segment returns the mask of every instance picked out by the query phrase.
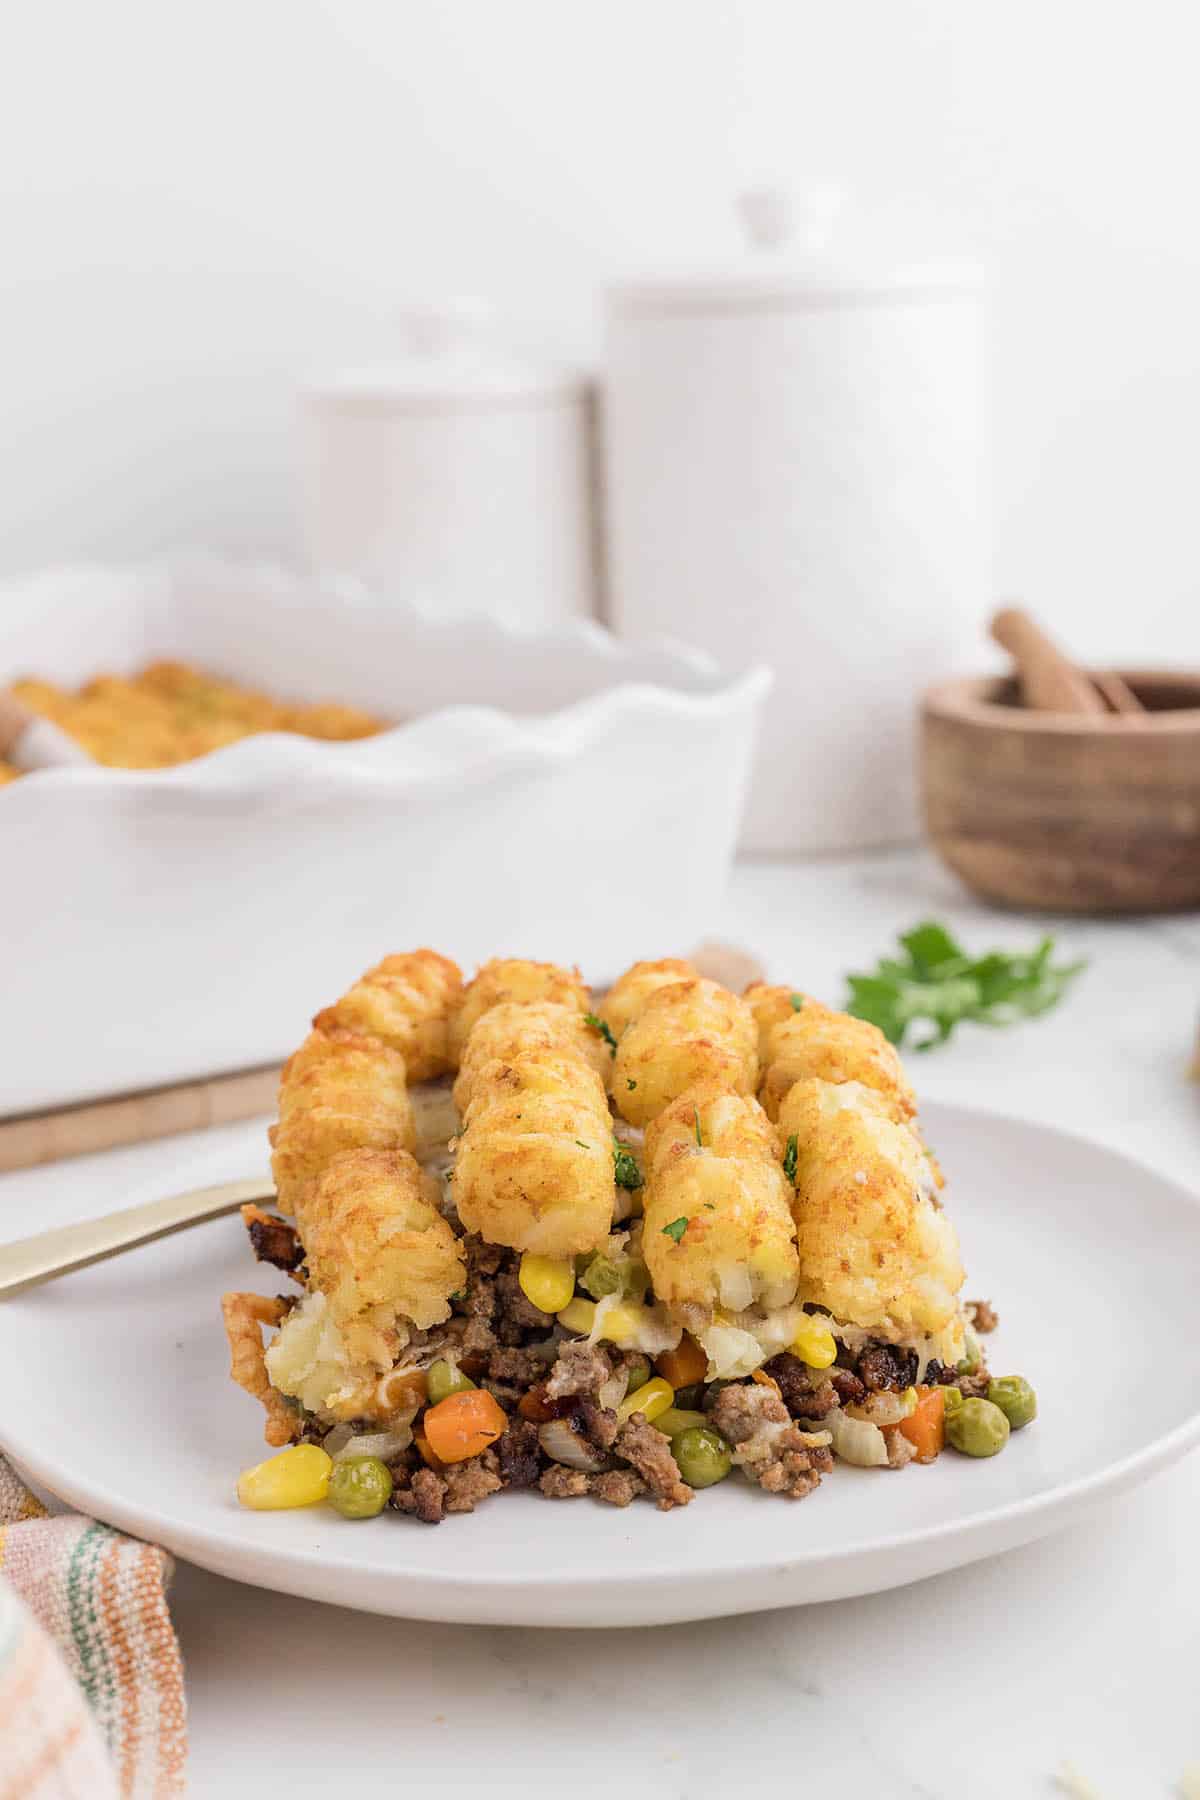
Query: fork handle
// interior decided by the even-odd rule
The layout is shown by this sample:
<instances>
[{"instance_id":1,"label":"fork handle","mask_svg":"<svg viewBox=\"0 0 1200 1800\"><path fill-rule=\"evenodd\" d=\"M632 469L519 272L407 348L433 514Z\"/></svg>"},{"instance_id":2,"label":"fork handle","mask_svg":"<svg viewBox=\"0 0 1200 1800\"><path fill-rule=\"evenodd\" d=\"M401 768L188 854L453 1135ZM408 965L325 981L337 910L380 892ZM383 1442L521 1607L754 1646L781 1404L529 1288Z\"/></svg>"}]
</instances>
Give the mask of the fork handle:
<instances>
[{"instance_id":1,"label":"fork handle","mask_svg":"<svg viewBox=\"0 0 1200 1800\"><path fill-rule=\"evenodd\" d=\"M198 1189L110 1213L99 1218L55 1229L0 1247L0 1299L175 1232L237 1210L243 1203L273 1201L276 1192L268 1180L260 1178L230 1182Z\"/></svg>"}]
</instances>

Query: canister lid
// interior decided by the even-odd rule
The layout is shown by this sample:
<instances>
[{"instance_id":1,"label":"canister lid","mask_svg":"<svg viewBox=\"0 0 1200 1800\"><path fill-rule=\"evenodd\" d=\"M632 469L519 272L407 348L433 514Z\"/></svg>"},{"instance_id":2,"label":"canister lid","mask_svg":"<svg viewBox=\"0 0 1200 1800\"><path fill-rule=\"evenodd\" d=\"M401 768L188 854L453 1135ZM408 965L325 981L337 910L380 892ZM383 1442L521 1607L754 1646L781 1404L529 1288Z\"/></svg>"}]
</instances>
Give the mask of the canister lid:
<instances>
[{"instance_id":1,"label":"canister lid","mask_svg":"<svg viewBox=\"0 0 1200 1800\"><path fill-rule=\"evenodd\" d=\"M822 185L800 198L784 187L747 188L737 199L745 242L742 255L719 267L687 269L619 282L609 289L610 310L619 314L734 311L827 305L869 299L936 297L980 290L983 274L977 263L963 259L908 261L893 257L879 242L872 242L863 220L849 220L841 190Z\"/></svg>"},{"instance_id":2,"label":"canister lid","mask_svg":"<svg viewBox=\"0 0 1200 1800\"><path fill-rule=\"evenodd\" d=\"M483 300L462 298L427 307L408 309L402 316L401 349L395 358L376 364L350 368L328 380L311 383L307 391L310 402L320 408L415 413L486 410L578 397L587 385L582 374L551 363L541 363L499 343L490 306Z\"/></svg>"}]
</instances>

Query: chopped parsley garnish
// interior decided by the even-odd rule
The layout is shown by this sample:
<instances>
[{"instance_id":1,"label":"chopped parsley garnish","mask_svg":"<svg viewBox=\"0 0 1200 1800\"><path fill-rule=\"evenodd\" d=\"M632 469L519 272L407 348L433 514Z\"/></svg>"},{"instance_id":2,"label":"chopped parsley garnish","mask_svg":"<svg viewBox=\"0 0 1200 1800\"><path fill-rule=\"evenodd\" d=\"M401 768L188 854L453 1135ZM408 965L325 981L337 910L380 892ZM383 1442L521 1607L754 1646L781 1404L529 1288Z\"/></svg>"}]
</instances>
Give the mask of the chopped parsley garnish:
<instances>
[{"instance_id":1,"label":"chopped parsley garnish","mask_svg":"<svg viewBox=\"0 0 1200 1800\"><path fill-rule=\"evenodd\" d=\"M636 1090L638 1084L636 1080L631 1078L627 1078L627 1089L630 1091Z\"/></svg>"},{"instance_id":2,"label":"chopped parsley garnish","mask_svg":"<svg viewBox=\"0 0 1200 1800\"><path fill-rule=\"evenodd\" d=\"M685 1216L681 1216L662 1228L662 1234L671 1238L677 1244L681 1241L689 1223L689 1219Z\"/></svg>"},{"instance_id":3,"label":"chopped parsley garnish","mask_svg":"<svg viewBox=\"0 0 1200 1800\"><path fill-rule=\"evenodd\" d=\"M793 991L790 995L790 1004L793 1011L798 1013L802 1008L806 997Z\"/></svg>"},{"instance_id":4,"label":"chopped parsley garnish","mask_svg":"<svg viewBox=\"0 0 1200 1800\"><path fill-rule=\"evenodd\" d=\"M783 1171L788 1180L794 1185L796 1177L798 1149L798 1134L793 1133L788 1136L785 1155L783 1161Z\"/></svg>"},{"instance_id":5,"label":"chopped parsley garnish","mask_svg":"<svg viewBox=\"0 0 1200 1800\"><path fill-rule=\"evenodd\" d=\"M696 1142L699 1147L703 1147L703 1140L701 1124L698 1112L698 1108L694 1108L694 1125Z\"/></svg>"},{"instance_id":6,"label":"chopped parsley garnish","mask_svg":"<svg viewBox=\"0 0 1200 1800\"><path fill-rule=\"evenodd\" d=\"M608 1045L611 1053L615 1055L617 1047L617 1040L606 1022L593 1012L586 1012L584 1016L584 1023L597 1032Z\"/></svg>"},{"instance_id":7,"label":"chopped parsley garnish","mask_svg":"<svg viewBox=\"0 0 1200 1800\"><path fill-rule=\"evenodd\" d=\"M577 1146L585 1150L591 1148L588 1144L580 1140L574 1140Z\"/></svg>"},{"instance_id":8,"label":"chopped parsley garnish","mask_svg":"<svg viewBox=\"0 0 1200 1800\"><path fill-rule=\"evenodd\" d=\"M923 1051L945 1042L959 1023L969 1020L987 1026L1003 1026L1039 1016L1059 1003L1085 962L1051 964L1054 939L1046 936L1030 953L995 951L973 959L940 923L925 922L899 937L905 958L883 957L870 974L850 975L847 1011L878 1026L893 1044L901 1046L910 1026L921 1020L931 1029L912 1046Z\"/></svg>"},{"instance_id":9,"label":"chopped parsley garnish","mask_svg":"<svg viewBox=\"0 0 1200 1800\"><path fill-rule=\"evenodd\" d=\"M636 1159L619 1141L614 1140L614 1178L617 1185L628 1190L635 1190L643 1186L643 1175Z\"/></svg>"}]
</instances>

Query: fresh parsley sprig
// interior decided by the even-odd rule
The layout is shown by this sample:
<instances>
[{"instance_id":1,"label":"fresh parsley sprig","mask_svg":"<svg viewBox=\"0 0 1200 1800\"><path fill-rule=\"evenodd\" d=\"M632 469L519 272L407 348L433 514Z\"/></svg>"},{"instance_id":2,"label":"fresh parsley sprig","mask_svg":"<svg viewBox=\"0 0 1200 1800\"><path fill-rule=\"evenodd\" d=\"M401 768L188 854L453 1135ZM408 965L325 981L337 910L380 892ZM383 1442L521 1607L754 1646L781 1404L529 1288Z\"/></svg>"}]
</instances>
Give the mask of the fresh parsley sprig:
<instances>
[{"instance_id":1,"label":"fresh parsley sprig","mask_svg":"<svg viewBox=\"0 0 1200 1800\"><path fill-rule=\"evenodd\" d=\"M923 1052L947 1041L958 1024L968 1021L996 1028L1045 1014L1062 999L1086 962L1051 963L1055 940L1046 936L1030 953L992 952L973 959L940 923L925 921L898 938L905 957L883 957L870 974L849 974L847 1012L876 1024L894 1045L902 1045L911 1026L925 1022L932 1028L910 1046Z\"/></svg>"},{"instance_id":2,"label":"fresh parsley sprig","mask_svg":"<svg viewBox=\"0 0 1200 1800\"><path fill-rule=\"evenodd\" d=\"M644 1179L640 1167L635 1157L627 1148L614 1138L614 1177L616 1185L631 1191L642 1188Z\"/></svg>"},{"instance_id":3,"label":"fresh parsley sprig","mask_svg":"<svg viewBox=\"0 0 1200 1800\"><path fill-rule=\"evenodd\" d=\"M593 1030L598 1033L610 1049L610 1053L615 1056L617 1048L617 1040L607 1022L598 1015L589 1011L584 1014L584 1023Z\"/></svg>"}]
</instances>

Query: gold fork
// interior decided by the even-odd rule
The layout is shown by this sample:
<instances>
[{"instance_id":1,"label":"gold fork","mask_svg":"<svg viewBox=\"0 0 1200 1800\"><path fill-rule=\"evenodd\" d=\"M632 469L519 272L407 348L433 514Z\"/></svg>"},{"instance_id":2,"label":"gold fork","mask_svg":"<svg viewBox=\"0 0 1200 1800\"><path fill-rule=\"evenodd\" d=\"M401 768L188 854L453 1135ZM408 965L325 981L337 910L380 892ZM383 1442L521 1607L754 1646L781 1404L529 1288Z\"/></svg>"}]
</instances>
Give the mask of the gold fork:
<instances>
[{"instance_id":1,"label":"gold fork","mask_svg":"<svg viewBox=\"0 0 1200 1800\"><path fill-rule=\"evenodd\" d=\"M0 1299L10 1297L28 1288L211 1219L237 1211L242 1204L274 1201L276 1191L268 1179L260 1177L201 1188L110 1213L95 1219L57 1228L0 1247Z\"/></svg>"}]
</instances>

